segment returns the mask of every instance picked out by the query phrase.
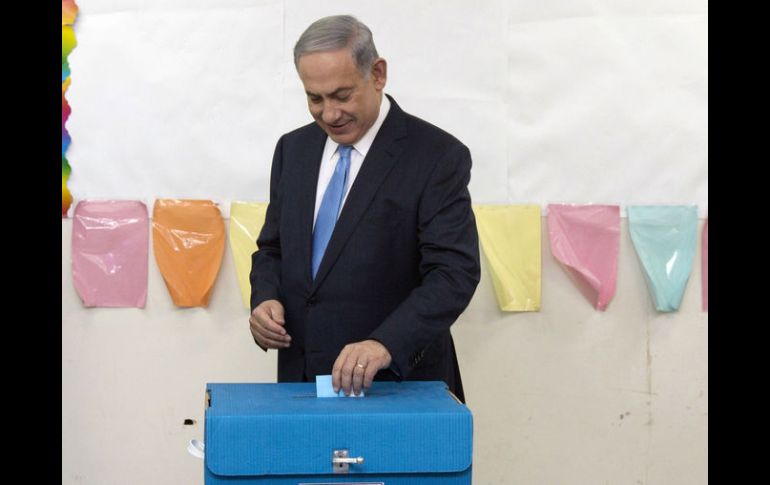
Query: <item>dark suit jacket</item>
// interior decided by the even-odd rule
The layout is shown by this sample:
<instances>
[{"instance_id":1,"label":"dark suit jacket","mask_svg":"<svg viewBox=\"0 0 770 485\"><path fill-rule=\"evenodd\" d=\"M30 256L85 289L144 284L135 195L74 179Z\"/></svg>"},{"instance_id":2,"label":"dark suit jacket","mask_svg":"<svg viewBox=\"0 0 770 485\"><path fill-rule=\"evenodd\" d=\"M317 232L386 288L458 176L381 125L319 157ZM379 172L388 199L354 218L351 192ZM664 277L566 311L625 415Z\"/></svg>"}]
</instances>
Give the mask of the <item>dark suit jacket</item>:
<instances>
[{"instance_id":1,"label":"dark suit jacket","mask_svg":"<svg viewBox=\"0 0 770 485\"><path fill-rule=\"evenodd\" d=\"M316 375L330 374L337 356L346 344L373 338L386 346L393 359L390 369L380 371L374 380L443 380L461 400L464 395L450 327L470 301L480 278L478 238L468 187L472 159L468 148L447 132L404 112L390 96L391 108L351 187L314 281L311 276L311 244L317 180L327 134L314 122L282 136L277 144L272 165L270 199L265 222L257 242L259 249L253 254L250 278L252 288L251 309L269 298L281 301L285 309L285 328L292 337L291 347L278 351L278 382L313 380Z\"/></svg>"}]
</instances>

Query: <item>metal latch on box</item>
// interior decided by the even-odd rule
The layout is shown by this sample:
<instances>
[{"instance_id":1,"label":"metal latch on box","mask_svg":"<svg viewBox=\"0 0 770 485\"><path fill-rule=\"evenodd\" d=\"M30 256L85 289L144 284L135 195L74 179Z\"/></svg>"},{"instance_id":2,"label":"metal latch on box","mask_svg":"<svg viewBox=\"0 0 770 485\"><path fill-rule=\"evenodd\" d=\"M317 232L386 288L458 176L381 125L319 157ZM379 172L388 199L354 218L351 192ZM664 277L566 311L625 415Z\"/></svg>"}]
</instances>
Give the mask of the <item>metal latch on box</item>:
<instances>
[{"instance_id":1,"label":"metal latch on box","mask_svg":"<svg viewBox=\"0 0 770 485\"><path fill-rule=\"evenodd\" d=\"M344 474L349 472L349 464L364 464L364 457L349 457L349 449L341 449L339 450L334 450L332 460L333 472L336 474Z\"/></svg>"}]
</instances>

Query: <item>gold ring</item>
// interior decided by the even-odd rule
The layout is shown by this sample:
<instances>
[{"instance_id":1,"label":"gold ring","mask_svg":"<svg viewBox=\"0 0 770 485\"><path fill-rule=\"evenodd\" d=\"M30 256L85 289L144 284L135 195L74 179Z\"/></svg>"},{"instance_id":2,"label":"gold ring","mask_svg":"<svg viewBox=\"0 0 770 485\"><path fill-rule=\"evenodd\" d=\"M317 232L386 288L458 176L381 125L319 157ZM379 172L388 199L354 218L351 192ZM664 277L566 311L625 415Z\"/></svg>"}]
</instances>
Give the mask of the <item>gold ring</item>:
<instances>
[{"instance_id":1,"label":"gold ring","mask_svg":"<svg viewBox=\"0 0 770 485\"><path fill-rule=\"evenodd\" d=\"M362 368L360 369L365 369L365 366L360 363L358 363L357 362L356 367Z\"/></svg>"}]
</instances>

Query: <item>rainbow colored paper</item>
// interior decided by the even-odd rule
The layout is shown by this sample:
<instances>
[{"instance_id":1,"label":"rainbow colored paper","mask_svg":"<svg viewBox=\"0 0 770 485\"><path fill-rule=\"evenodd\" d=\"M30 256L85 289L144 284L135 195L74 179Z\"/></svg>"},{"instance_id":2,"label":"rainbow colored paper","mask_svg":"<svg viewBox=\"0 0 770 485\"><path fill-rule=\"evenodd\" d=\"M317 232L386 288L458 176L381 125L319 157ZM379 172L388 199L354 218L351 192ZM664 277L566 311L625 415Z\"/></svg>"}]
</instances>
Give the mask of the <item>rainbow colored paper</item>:
<instances>
[{"instance_id":1,"label":"rainbow colored paper","mask_svg":"<svg viewBox=\"0 0 770 485\"><path fill-rule=\"evenodd\" d=\"M153 248L156 261L175 305L183 307L207 306L221 264L225 241L224 223L220 211L214 202L209 200L193 200L159 199L154 203L153 218Z\"/></svg>"},{"instance_id":2,"label":"rainbow colored paper","mask_svg":"<svg viewBox=\"0 0 770 485\"><path fill-rule=\"evenodd\" d=\"M148 283L148 249L149 235L147 209L144 203L137 201L80 201L74 209L72 233L72 273L75 288L86 307L145 307Z\"/></svg>"},{"instance_id":3,"label":"rainbow colored paper","mask_svg":"<svg viewBox=\"0 0 770 485\"><path fill-rule=\"evenodd\" d=\"M78 12L78 8L74 1L75 0L62 0L62 25L73 25Z\"/></svg>"},{"instance_id":4,"label":"rainbow colored paper","mask_svg":"<svg viewBox=\"0 0 770 485\"><path fill-rule=\"evenodd\" d=\"M483 252L489 265L498 304L502 311L539 311L541 302L541 218L539 205L500 206L477 205L473 207L477 222L477 227Z\"/></svg>"},{"instance_id":5,"label":"rainbow colored paper","mask_svg":"<svg viewBox=\"0 0 770 485\"><path fill-rule=\"evenodd\" d=\"M67 213L72 202L72 197L67 187L67 182L71 173L71 169L65 155L71 140L69 134L66 129L65 124L70 114L70 108L65 98L65 93L70 83L70 73L68 60L68 56L76 46L76 42L72 26L77 16L78 8L73 0L62 0L62 217L67 217Z\"/></svg>"},{"instance_id":6,"label":"rainbow colored paper","mask_svg":"<svg viewBox=\"0 0 770 485\"><path fill-rule=\"evenodd\" d=\"M249 310L250 304L251 287L249 275L251 270L252 255L257 249L256 241L265 219L267 203L232 202L230 209L230 227L229 231L231 248L235 265L238 282L244 306Z\"/></svg>"},{"instance_id":7,"label":"rainbow colored paper","mask_svg":"<svg viewBox=\"0 0 770 485\"><path fill-rule=\"evenodd\" d=\"M705 220L702 235L702 308L704 312L708 312L708 219Z\"/></svg>"},{"instance_id":8,"label":"rainbow colored paper","mask_svg":"<svg viewBox=\"0 0 770 485\"><path fill-rule=\"evenodd\" d=\"M620 239L620 208L616 205L574 205L548 204L548 227L551 251L586 298L599 310L604 311L614 295L616 288L618 259Z\"/></svg>"},{"instance_id":9,"label":"rainbow colored paper","mask_svg":"<svg viewBox=\"0 0 770 485\"><path fill-rule=\"evenodd\" d=\"M637 254L642 264L648 287L654 298L656 309L661 312L678 311L693 264L697 235L697 206L629 206L627 208L630 234Z\"/></svg>"}]
</instances>

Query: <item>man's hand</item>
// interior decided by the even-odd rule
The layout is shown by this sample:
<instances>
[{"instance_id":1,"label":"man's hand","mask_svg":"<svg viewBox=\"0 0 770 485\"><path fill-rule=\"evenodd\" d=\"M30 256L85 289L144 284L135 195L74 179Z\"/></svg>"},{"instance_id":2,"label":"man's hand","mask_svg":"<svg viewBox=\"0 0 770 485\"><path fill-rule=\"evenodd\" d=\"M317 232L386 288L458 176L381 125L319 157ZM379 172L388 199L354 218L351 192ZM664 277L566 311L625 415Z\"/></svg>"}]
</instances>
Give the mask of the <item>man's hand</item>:
<instances>
[{"instance_id":1,"label":"man's hand","mask_svg":"<svg viewBox=\"0 0 770 485\"><path fill-rule=\"evenodd\" d=\"M372 384L374 377L379 370L390 367L392 358L386 347L376 340L366 340L360 342L349 344L344 347L334 364L332 372L332 382L335 394L342 388L347 396L352 392L356 395L361 394L362 387L368 389Z\"/></svg>"},{"instance_id":2,"label":"man's hand","mask_svg":"<svg viewBox=\"0 0 770 485\"><path fill-rule=\"evenodd\" d=\"M255 340L264 348L280 349L289 347L291 339L284 328L284 309L281 303L277 300L266 300L257 306L253 311L249 319L250 326L250 330Z\"/></svg>"}]
</instances>

